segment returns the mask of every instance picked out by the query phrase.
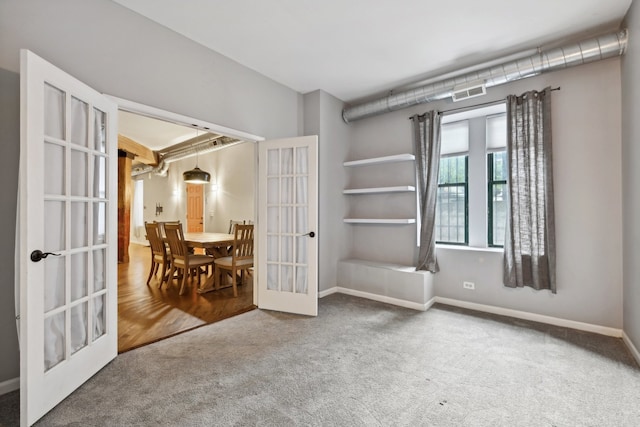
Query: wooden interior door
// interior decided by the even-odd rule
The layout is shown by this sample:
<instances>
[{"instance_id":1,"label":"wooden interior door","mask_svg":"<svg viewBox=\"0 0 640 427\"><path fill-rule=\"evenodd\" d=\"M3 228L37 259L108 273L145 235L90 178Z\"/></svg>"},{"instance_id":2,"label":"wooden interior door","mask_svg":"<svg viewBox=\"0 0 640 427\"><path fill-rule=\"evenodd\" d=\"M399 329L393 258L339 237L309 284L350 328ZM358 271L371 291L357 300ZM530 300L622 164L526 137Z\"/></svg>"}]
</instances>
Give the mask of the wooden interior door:
<instances>
[{"instance_id":1,"label":"wooden interior door","mask_svg":"<svg viewBox=\"0 0 640 427\"><path fill-rule=\"evenodd\" d=\"M203 208L204 204L203 195L203 184L190 184L188 183L186 187L187 199L187 213L186 217L187 221L187 232L191 233L196 232L204 232L203 221Z\"/></svg>"},{"instance_id":2,"label":"wooden interior door","mask_svg":"<svg viewBox=\"0 0 640 427\"><path fill-rule=\"evenodd\" d=\"M20 381L21 426L31 425L117 356L117 105L102 95L29 51L21 50L21 135L17 267L16 275L19 281Z\"/></svg>"}]
</instances>

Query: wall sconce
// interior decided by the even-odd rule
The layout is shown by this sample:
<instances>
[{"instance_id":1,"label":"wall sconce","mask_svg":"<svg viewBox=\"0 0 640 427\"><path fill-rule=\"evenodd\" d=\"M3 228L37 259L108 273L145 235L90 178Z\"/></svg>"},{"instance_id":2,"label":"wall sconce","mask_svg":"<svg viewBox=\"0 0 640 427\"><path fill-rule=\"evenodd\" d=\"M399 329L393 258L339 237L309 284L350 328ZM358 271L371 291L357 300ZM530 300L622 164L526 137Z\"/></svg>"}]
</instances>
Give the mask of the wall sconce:
<instances>
[{"instance_id":1,"label":"wall sconce","mask_svg":"<svg viewBox=\"0 0 640 427\"><path fill-rule=\"evenodd\" d=\"M156 203L156 206L155 215L158 216L163 212L163 208L161 204L160 203Z\"/></svg>"},{"instance_id":2,"label":"wall sconce","mask_svg":"<svg viewBox=\"0 0 640 427\"><path fill-rule=\"evenodd\" d=\"M213 194L214 193L218 191L218 185L216 184L210 184L210 190Z\"/></svg>"}]
</instances>

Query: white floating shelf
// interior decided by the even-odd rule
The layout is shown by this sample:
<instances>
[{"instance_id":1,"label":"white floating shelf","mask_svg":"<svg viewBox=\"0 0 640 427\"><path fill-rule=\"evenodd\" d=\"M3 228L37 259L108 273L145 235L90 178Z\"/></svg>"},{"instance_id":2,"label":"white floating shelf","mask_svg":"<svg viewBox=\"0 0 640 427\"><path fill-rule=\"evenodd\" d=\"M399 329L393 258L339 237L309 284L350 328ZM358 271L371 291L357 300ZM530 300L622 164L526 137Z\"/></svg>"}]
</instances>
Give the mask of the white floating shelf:
<instances>
[{"instance_id":1,"label":"white floating shelf","mask_svg":"<svg viewBox=\"0 0 640 427\"><path fill-rule=\"evenodd\" d=\"M346 189L342 192L345 194L367 194L382 193L405 192L415 192L415 186L394 186L392 187L386 187L366 188L362 188Z\"/></svg>"},{"instance_id":2,"label":"white floating shelf","mask_svg":"<svg viewBox=\"0 0 640 427\"><path fill-rule=\"evenodd\" d=\"M405 219L377 219L355 218L345 218L344 221L346 223L369 224L396 224L400 225L407 224L411 224L415 223L415 219L411 218Z\"/></svg>"},{"instance_id":3,"label":"white floating shelf","mask_svg":"<svg viewBox=\"0 0 640 427\"><path fill-rule=\"evenodd\" d=\"M342 164L346 167L370 165L396 162L411 161L415 160L415 156L412 154L405 153L407 154L401 154L382 157L350 161L345 162Z\"/></svg>"}]
</instances>

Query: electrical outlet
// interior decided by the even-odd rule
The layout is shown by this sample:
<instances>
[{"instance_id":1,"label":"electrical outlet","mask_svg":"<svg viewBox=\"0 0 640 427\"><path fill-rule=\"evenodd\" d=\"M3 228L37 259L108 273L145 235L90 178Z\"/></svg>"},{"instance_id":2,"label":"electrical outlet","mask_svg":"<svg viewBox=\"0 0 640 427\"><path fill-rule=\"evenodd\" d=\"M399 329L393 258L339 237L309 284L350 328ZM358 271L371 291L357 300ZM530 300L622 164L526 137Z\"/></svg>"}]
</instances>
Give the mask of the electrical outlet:
<instances>
[{"instance_id":1,"label":"electrical outlet","mask_svg":"<svg viewBox=\"0 0 640 427\"><path fill-rule=\"evenodd\" d=\"M463 287L464 289L475 290L475 284L472 282L464 281L463 283Z\"/></svg>"}]
</instances>

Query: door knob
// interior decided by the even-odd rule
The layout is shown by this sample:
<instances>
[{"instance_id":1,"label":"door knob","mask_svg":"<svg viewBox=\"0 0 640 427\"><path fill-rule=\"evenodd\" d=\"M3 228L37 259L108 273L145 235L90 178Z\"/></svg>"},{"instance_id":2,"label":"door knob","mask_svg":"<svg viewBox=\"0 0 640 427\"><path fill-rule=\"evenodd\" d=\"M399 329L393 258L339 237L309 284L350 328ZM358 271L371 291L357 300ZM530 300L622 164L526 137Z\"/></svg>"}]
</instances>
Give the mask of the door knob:
<instances>
[{"instance_id":1,"label":"door knob","mask_svg":"<svg viewBox=\"0 0 640 427\"><path fill-rule=\"evenodd\" d=\"M301 236L308 236L312 238L316 237L315 236L315 232L311 231L311 232L306 233Z\"/></svg>"},{"instance_id":2,"label":"door knob","mask_svg":"<svg viewBox=\"0 0 640 427\"><path fill-rule=\"evenodd\" d=\"M46 258L50 255L56 256L60 256L62 254L57 254L50 252L43 252L40 250L34 250L30 255L30 257L31 261L35 262L39 262L41 260Z\"/></svg>"}]
</instances>

